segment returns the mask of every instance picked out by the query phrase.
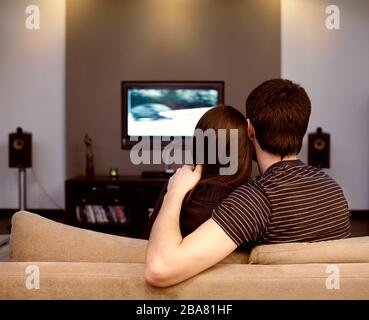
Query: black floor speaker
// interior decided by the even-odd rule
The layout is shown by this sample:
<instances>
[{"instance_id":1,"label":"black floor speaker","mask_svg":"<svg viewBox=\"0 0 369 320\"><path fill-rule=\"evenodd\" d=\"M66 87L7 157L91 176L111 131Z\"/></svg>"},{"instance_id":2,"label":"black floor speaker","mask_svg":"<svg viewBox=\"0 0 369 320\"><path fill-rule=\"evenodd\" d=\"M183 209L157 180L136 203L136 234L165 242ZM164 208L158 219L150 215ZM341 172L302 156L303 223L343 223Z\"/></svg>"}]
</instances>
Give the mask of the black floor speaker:
<instances>
[{"instance_id":1,"label":"black floor speaker","mask_svg":"<svg viewBox=\"0 0 369 320\"><path fill-rule=\"evenodd\" d=\"M308 135L308 164L320 168L330 168L330 134L322 132L322 128L318 128L316 133L312 133Z\"/></svg>"},{"instance_id":2,"label":"black floor speaker","mask_svg":"<svg viewBox=\"0 0 369 320\"><path fill-rule=\"evenodd\" d=\"M17 128L17 132L9 134L9 168L32 168L32 134L23 132L22 128Z\"/></svg>"}]
</instances>

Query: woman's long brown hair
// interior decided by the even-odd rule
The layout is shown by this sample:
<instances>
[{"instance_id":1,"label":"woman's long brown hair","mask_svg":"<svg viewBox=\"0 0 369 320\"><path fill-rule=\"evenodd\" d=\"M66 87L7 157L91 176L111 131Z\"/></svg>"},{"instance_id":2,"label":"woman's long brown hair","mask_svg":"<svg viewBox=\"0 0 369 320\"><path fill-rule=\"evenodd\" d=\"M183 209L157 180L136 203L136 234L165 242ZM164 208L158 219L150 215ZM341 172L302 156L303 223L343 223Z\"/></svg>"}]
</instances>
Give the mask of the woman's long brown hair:
<instances>
[{"instance_id":1,"label":"woman's long brown hair","mask_svg":"<svg viewBox=\"0 0 369 320\"><path fill-rule=\"evenodd\" d=\"M247 122L243 114L233 107L225 105L221 105L207 111L201 118L196 125L196 129L200 129L204 131L211 129L217 130L222 129L226 129L226 150L222 150L229 156L230 148L230 129L238 129L238 168L235 174L231 175L219 175L219 169L226 166L220 163L217 155L216 164L208 164L206 155L208 154L209 144L208 140L204 138L204 160L202 174L199 184L204 183L210 183L221 184L232 188L236 188L244 183L250 178L252 161L252 146L247 134ZM194 161L196 165L196 158L195 153L196 147L196 139L194 135L193 142L193 151ZM188 195L187 199L191 197L192 191ZM216 144L218 144L218 135L216 139Z\"/></svg>"}]
</instances>

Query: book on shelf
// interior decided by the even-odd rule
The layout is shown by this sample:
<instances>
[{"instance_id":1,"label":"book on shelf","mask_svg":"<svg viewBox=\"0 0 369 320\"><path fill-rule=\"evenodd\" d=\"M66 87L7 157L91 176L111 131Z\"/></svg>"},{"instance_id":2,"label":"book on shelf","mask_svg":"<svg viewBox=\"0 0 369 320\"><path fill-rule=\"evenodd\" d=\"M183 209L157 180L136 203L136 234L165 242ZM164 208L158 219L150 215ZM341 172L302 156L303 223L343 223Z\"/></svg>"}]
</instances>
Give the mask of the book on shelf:
<instances>
[{"instance_id":1,"label":"book on shelf","mask_svg":"<svg viewBox=\"0 0 369 320\"><path fill-rule=\"evenodd\" d=\"M114 208L112 206L108 206L107 208L107 212L109 212L109 216L110 216L112 221L114 222L112 223L117 223L119 222L116 215Z\"/></svg>"},{"instance_id":2,"label":"book on shelf","mask_svg":"<svg viewBox=\"0 0 369 320\"><path fill-rule=\"evenodd\" d=\"M100 206L93 206L93 211L95 215L98 222L99 223L105 223L104 212L101 211Z\"/></svg>"},{"instance_id":3,"label":"book on shelf","mask_svg":"<svg viewBox=\"0 0 369 320\"><path fill-rule=\"evenodd\" d=\"M90 205L85 206L87 207L88 214L90 218L90 222L93 223L99 222L99 219L94 212L92 206Z\"/></svg>"},{"instance_id":4,"label":"book on shelf","mask_svg":"<svg viewBox=\"0 0 369 320\"><path fill-rule=\"evenodd\" d=\"M125 224L129 221L126 216L124 206L113 206L91 205L85 205L81 206L76 206L76 215L77 221L81 223L98 224Z\"/></svg>"},{"instance_id":5,"label":"book on shelf","mask_svg":"<svg viewBox=\"0 0 369 320\"><path fill-rule=\"evenodd\" d=\"M104 206L97 206L98 209L101 215L103 223L108 223L110 222L107 217L107 213L103 207Z\"/></svg>"},{"instance_id":6,"label":"book on shelf","mask_svg":"<svg viewBox=\"0 0 369 320\"><path fill-rule=\"evenodd\" d=\"M120 223L122 224L126 223L127 219L124 211L124 207L118 206L115 207L116 214Z\"/></svg>"},{"instance_id":7,"label":"book on shelf","mask_svg":"<svg viewBox=\"0 0 369 320\"><path fill-rule=\"evenodd\" d=\"M80 215L82 212L83 216L81 218L82 222L93 223L97 222L96 221L95 216L93 214L91 206L85 205L87 206L83 206L80 211Z\"/></svg>"},{"instance_id":8,"label":"book on shelf","mask_svg":"<svg viewBox=\"0 0 369 320\"><path fill-rule=\"evenodd\" d=\"M81 212L81 208L82 207L78 206L76 208L76 213L77 221L82 222L83 222L83 214Z\"/></svg>"}]
</instances>

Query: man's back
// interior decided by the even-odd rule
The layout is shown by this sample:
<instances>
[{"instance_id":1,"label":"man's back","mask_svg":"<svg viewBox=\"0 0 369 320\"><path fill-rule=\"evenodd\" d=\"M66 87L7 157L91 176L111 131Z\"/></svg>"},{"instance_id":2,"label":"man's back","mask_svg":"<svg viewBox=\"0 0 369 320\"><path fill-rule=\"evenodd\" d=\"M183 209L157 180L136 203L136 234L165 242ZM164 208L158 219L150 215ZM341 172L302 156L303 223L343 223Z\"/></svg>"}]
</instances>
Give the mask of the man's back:
<instances>
[{"instance_id":1,"label":"man's back","mask_svg":"<svg viewBox=\"0 0 369 320\"><path fill-rule=\"evenodd\" d=\"M239 188L231 194L217 207L213 210L212 217L205 222L186 238L182 237L178 228L179 214L182 200L201 178L201 165L194 168L185 166L177 171L171 178L168 187L168 192L152 231L147 252L145 277L149 283L164 286L172 285L187 279L220 261L239 246L244 244L252 245L260 243L276 243L306 241L310 242L344 238L350 235L349 212L347 202L339 185L324 173L297 160L308 126L311 110L311 101L303 87L286 79L272 79L262 83L249 94L246 101L247 135L254 148L254 154L263 177L254 179Z\"/></svg>"},{"instance_id":2,"label":"man's back","mask_svg":"<svg viewBox=\"0 0 369 320\"><path fill-rule=\"evenodd\" d=\"M263 176L252 180L235 191L219 206L214 211L212 217L237 244L246 243L276 243L304 241L309 242L347 238L350 234L349 212L347 202L339 185L321 170L306 165L298 160L278 162L267 169Z\"/></svg>"}]
</instances>

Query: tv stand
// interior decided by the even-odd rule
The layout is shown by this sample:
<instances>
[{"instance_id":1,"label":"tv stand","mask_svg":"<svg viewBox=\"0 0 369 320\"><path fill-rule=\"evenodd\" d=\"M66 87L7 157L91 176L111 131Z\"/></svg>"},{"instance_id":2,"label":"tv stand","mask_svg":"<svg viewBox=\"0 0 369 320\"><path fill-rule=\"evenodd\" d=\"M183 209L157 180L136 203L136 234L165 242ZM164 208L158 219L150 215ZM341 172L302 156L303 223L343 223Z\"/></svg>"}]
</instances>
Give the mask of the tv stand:
<instances>
[{"instance_id":1,"label":"tv stand","mask_svg":"<svg viewBox=\"0 0 369 320\"><path fill-rule=\"evenodd\" d=\"M164 178L144 178L137 176L121 176L114 178L107 176L98 176L92 177L80 176L66 181L66 222L71 225L102 232L137 238L141 238L148 221L150 212L153 210L161 192L168 180Z\"/></svg>"}]
</instances>

